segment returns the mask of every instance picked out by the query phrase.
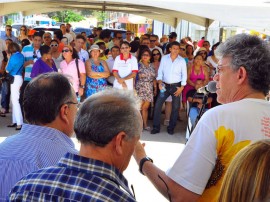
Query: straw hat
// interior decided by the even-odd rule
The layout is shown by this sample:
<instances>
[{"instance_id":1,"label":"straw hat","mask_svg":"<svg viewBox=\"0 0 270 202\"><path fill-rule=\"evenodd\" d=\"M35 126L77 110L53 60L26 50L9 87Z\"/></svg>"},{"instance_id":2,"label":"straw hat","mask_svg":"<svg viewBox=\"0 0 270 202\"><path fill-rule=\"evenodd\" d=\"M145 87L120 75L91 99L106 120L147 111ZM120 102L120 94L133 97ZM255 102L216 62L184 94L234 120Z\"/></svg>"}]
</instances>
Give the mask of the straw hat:
<instances>
[{"instance_id":1,"label":"straw hat","mask_svg":"<svg viewBox=\"0 0 270 202\"><path fill-rule=\"evenodd\" d=\"M104 50L100 49L98 45L95 44L91 46L89 52L90 54L92 50L99 50L101 54L103 51Z\"/></svg>"}]
</instances>

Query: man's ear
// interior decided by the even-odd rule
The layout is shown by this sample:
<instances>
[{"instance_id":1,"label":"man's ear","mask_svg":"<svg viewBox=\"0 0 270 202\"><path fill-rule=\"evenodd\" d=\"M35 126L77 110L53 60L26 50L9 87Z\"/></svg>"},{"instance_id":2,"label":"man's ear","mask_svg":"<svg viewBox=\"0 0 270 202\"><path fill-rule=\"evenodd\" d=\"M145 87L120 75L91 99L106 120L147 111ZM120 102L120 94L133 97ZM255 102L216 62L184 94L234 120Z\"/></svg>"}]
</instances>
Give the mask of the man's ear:
<instances>
[{"instance_id":1,"label":"man's ear","mask_svg":"<svg viewBox=\"0 0 270 202\"><path fill-rule=\"evenodd\" d=\"M242 66L241 66L238 71L238 84L241 84L245 81L247 77L247 73L246 69Z\"/></svg>"},{"instance_id":2,"label":"man's ear","mask_svg":"<svg viewBox=\"0 0 270 202\"><path fill-rule=\"evenodd\" d=\"M58 115L62 122L63 121L66 123L68 123L68 117L67 117L69 113L69 109L67 104L63 104L60 109Z\"/></svg>"},{"instance_id":3,"label":"man's ear","mask_svg":"<svg viewBox=\"0 0 270 202\"><path fill-rule=\"evenodd\" d=\"M124 152L123 148L124 144L124 140L126 137L126 136L125 132L119 132L115 137L115 149L117 153L117 154L122 155Z\"/></svg>"}]
</instances>

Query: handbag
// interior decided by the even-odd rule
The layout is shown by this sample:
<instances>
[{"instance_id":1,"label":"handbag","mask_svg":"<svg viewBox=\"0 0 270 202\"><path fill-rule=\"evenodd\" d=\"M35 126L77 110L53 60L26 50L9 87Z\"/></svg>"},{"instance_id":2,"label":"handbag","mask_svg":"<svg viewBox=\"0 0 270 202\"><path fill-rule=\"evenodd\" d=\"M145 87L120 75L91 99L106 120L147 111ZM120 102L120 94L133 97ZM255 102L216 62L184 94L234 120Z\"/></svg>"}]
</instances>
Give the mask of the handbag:
<instances>
[{"instance_id":1,"label":"handbag","mask_svg":"<svg viewBox=\"0 0 270 202\"><path fill-rule=\"evenodd\" d=\"M9 82L11 84L15 83L14 82L14 76L13 76L8 73L6 73L4 77L5 79L5 81Z\"/></svg>"}]
</instances>

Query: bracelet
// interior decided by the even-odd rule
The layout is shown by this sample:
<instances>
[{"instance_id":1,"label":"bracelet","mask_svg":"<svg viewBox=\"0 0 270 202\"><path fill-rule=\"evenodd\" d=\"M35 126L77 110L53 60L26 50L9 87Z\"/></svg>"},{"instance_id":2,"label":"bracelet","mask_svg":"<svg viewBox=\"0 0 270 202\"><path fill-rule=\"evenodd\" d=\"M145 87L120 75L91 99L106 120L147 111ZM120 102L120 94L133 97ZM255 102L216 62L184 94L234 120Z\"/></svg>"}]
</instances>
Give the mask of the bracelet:
<instances>
[{"instance_id":1,"label":"bracelet","mask_svg":"<svg viewBox=\"0 0 270 202\"><path fill-rule=\"evenodd\" d=\"M149 161L153 163L153 160L149 157L145 156L147 157L145 157L140 160L139 169L140 173L143 175L144 175L143 171L142 171L144 163L147 161Z\"/></svg>"}]
</instances>

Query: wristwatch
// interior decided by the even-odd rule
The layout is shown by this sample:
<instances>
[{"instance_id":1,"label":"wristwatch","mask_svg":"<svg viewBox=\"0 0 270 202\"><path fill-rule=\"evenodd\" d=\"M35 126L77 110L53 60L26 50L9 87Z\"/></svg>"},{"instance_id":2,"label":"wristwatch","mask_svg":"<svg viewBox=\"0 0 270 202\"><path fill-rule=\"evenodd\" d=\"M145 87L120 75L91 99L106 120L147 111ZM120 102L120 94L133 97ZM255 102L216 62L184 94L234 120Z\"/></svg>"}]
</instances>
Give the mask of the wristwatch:
<instances>
[{"instance_id":1,"label":"wristwatch","mask_svg":"<svg viewBox=\"0 0 270 202\"><path fill-rule=\"evenodd\" d=\"M149 161L153 163L153 160L149 157L145 156L147 157L145 157L140 160L139 169L140 173L143 175L144 175L143 171L142 171L144 163L147 161Z\"/></svg>"},{"instance_id":2,"label":"wristwatch","mask_svg":"<svg viewBox=\"0 0 270 202\"><path fill-rule=\"evenodd\" d=\"M85 85L80 85L80 88L84 89L85 87Z\"/></svg>"}]
</instances>

